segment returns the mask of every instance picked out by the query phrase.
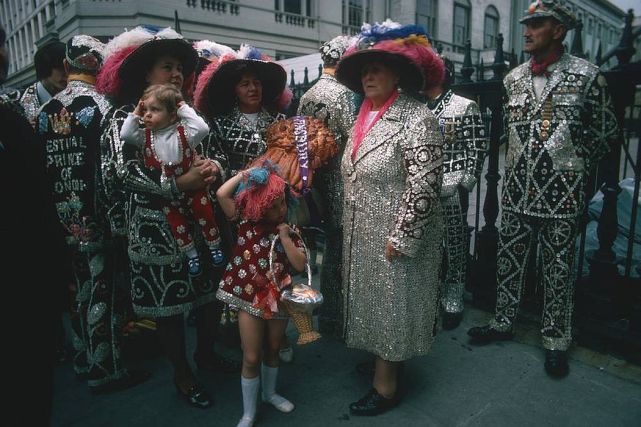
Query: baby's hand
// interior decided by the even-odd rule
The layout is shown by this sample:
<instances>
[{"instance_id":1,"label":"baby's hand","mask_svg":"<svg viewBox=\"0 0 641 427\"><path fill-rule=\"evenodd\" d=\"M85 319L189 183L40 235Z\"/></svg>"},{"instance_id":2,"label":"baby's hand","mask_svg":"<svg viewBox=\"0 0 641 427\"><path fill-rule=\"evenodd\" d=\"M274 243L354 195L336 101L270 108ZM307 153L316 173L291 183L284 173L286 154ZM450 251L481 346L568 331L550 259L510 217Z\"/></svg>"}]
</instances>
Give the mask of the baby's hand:
<instances>
[{"instance_id":1,"label":"baby's hand","mask_svg":"<svg viewBox=\"0 0 641 427\"><path fill-rule=\"evenodd\" d=\"M144 101L141 99L140 99L134 111L134 115L135 115L139 117L143 117L144 113Z\"/></svg>"},{"instance_id":2,"label":"baby's hand","mask_svg":"<svg viewBox=\"0 0 641 427\"><path fill-rule=\"evenodd\" d=\"M183 107L181 106L185 105L185 101L179 101L177 105L178 108Z\"/></svg>"}]
</instances>

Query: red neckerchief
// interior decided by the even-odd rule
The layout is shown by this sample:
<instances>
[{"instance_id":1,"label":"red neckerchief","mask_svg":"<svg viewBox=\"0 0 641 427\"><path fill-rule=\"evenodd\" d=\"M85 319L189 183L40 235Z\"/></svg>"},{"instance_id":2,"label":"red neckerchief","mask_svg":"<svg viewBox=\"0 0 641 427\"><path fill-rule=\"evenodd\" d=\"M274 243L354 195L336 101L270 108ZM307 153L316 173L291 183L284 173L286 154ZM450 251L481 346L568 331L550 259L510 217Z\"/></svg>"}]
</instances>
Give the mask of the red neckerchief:
<instances>
[{"instance_id":1,"label":"red neckerchief","mask_svg":"<svg viewBox=\"0 0 641 427\"><path fill-rule=\"evenodd\" d=\"M531 60L531 71L534 76L539 76L544 75L545 77L549 77L551 73L546 69L551 65L558 61L564 52L564 48L562 47L557 51L552 53L538 61L533 57Z\"/></svg>"}]
</instances>

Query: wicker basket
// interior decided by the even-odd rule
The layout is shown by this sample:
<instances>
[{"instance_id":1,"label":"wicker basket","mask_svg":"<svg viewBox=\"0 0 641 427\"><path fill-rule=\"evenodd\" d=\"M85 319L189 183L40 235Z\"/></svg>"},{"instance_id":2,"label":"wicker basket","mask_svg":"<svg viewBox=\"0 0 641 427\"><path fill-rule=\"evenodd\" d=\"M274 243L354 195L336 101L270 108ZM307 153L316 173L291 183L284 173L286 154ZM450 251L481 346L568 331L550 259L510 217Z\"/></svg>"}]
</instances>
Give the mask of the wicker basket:
<instances>
[{"instance_id":1,"label":"wicker basket","mask_svg":"<svg viewBox=\"0 0 641 427\"><path fill-rule=\"evenodd\" d=\"M297 344L302 345L313 342L321 338L321 334L313 328L312 310L301 310L300 307L294 307L286 301L281 301L280 307L284 308L285 312L291 317L294 324L299 333ZM269 266L272 273L275 277L273 269L273 256L275 248L275 244L279 237L277 234L272 240L271 244L271 248L269 256ZM311 269L309 265L309 252L303 241L303 245L306 256L306 268L308 280L308 285L311 289ZM294 232L302 241L302 237L295 231Z\"/></svg>"},{"instance_id":2,"label":"wicker basket","mask_svg":"<svg viewBox=\"0 0 641 427\"><path fill-rule=\"evenodd\" d=\"M299 333L297 344L302 345L313 342L321 338L321 334L313 329L313 323L312 314L308 312L301 312L292 310L288 305L284 305L286 311L291 318L295 326Z\"/></svg>"}]
</instances>

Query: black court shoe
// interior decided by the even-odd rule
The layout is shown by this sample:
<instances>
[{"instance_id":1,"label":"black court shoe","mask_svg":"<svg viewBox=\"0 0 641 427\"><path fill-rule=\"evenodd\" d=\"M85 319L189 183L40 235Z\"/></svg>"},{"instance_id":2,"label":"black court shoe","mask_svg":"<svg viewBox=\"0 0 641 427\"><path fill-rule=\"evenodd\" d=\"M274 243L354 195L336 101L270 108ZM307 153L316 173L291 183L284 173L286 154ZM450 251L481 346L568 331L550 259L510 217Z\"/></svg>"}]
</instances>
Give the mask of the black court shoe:
<instances>
[{"instance_id":1,"label":"black court shoe","mask_svg":"<svg viewBox=\"0 0 641 427\"><path fill-rule=\"evenodd\" d=\"M182 391L178 384L175 384L178 394L182 396L189 404L195 407L203 409L207 408L213 405L213 400L201 384L196 383L196 384L189 388L186 392Z\"/></svg>"},{"instance_id":2,"label":"black court shoe","mask_svg":"<svg viewBox=\"0 0 641 427\"><path fill-rule=\"evenodd\" d=\"M442 316L442 326L444 330L452 330L458 327L462 321L463 313L451 313L445 312Z\"/></svg>"},{"instance_id":3,"label":"black court shoe","mask_svg":"<svg viewBox=\"0 0 641 427\"><path fill-rule=\"evenodd\" d=\"M351 403L349 406L350 411L352 415L361 416L375 416L383 413L395 407L398 403L397 395L393 398L386 398L377 392L376 388L372 388L365 396L356 402Z\"/></svg>"},{"instance_id":4,"label":"black court shoe","mask_svg":"<svg viewBox=\"0 0 641 427\"><path fill-rule=\"evenodd\" d=\"M504 332L498 331L492 328L488 325L480 327L474 327L468 330L467 334L471 337L470 344L476 345L481 345L490 343L494 341L501 341L512 340L513 336L512 332L508 331Z\"/></svg>"},{"instance_id":5,"label":"black court shoe","mask_svg":"<svg viewBox=\"0 0 641 427\"><path fill-rule=\"evenodd\" d=\"M551 376L557 378L562 378L568 375L569 371L569 366L567 356L567 352L559 350L546 350L546 355L545 362L544 366L547 373Z\"/></svg>"}]
</instances>

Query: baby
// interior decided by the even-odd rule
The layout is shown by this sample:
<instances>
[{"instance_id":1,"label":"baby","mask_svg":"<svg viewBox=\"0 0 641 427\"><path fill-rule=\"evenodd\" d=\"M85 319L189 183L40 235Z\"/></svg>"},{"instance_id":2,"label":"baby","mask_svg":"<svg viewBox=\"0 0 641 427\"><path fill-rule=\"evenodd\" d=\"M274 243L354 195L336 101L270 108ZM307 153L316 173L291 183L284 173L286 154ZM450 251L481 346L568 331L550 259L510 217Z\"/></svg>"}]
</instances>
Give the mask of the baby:
<instances>
[{"instance_id":1,"label":"baby","mask_svg":"<svg viewBox=\"0 0 641 427\"><path fill-rule=\"evenodd\" d=\"M201 117L188 105L184 102L181 92L171 84L158 84L147 87L133 113L129 114L121 129L121 136L125 143L134 144L143 152L145 164L148 168L161 171L165 177L177 177L189 170L196 156L195 148L209 132L209 127ZM187 219L187 214L192 215L194 220L200 224L205 241L209 248L214 266L222 266L225 260L220 245L220 235L214 216L213 208L206 189L184 193L179 199L168 202L164 210L173 235L179 248L188 257L189 275L194 276L201 274L202 270L198 253L195 247ZM145 128L140 127L142 121Z\"/></svg>"}]
</instances>

